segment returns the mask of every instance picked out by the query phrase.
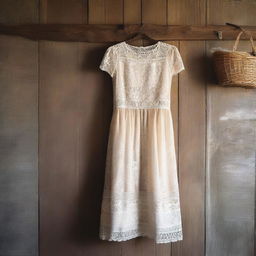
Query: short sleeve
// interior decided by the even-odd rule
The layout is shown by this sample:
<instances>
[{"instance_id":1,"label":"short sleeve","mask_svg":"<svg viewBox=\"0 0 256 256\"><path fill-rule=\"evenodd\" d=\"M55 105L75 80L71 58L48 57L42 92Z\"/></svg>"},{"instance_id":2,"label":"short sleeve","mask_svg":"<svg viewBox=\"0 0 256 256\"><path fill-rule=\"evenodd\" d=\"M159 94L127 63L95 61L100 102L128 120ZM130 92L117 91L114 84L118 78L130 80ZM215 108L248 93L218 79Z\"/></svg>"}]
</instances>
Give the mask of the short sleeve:
<instances>
[{"instance_id":1,"label":"short sleeve","mask_svg":"<svg viewBox=\"0 0 256 256\"><path fill-rule=\"evenodd\" d=\"M172 68L171 66L172 74L174 75L178 74L180 72L185 69L183 62L183 61L179 52L178 48L175 46L173 46L173 50L171 56L172 61L171 62Z\"/></svg>"},{"instance_id":2,"label":"short sleeve","mask_svg":"<svg viewBox=\"0 0 256 256\"><path fill-rule=\"evenodd\" d=\"M117 56L116 52L114 48L114 46L109 46L105 52L100 64L99 68L104 71L105 71L112 77L114 76L116 69Z\"/></svg>"}]
</instances>

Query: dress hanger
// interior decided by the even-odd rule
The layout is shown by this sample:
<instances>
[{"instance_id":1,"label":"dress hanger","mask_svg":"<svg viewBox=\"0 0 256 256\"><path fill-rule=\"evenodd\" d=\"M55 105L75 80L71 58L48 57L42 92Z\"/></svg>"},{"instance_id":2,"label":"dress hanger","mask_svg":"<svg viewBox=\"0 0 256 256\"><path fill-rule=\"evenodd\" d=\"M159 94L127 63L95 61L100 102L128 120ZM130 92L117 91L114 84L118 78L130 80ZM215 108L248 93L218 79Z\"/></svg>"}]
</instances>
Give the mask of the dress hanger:
<instances>
[{"instance_id":1,"label":"dress hanger","mask_svg":"<svg viewBox=\"0 0 256 256\"><path fill-rule=\"evenodd\" d=\"M126 40L125 41L125 42L130 44L130 42L141 39L145 39L150 41L154 41L152 42L156 43L159 41L152 38L143 32L139 31L139 32L135 34L135 35L130 38Z\"/></svg>"}]
</instances>

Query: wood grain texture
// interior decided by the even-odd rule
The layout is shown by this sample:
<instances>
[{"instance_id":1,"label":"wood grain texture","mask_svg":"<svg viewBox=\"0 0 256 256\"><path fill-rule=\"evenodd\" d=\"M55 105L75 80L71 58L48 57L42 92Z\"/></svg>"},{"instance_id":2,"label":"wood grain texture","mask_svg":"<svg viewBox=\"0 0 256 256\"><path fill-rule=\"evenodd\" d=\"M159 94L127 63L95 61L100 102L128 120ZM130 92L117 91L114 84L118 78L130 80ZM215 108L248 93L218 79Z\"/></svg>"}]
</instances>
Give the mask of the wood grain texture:
<instances>
[{"instance_id":1,"label":"wood grain texture","mask_svg":"<svg viewBox=\"0 0 256 256\"><path fill-rule=\"evenodd\" d=\"M77 255L78 251L77 237L78 227L75 223L79 212L79 154L78 150L79 130L79 105L81 68L79 60L80 53L78 43L60 43L44 41L40 42L39 57L40 65L39 130L39 167L40 173L39 177L40 191L40 255L44 256L53 256ZM83 22L82 7L82 2L76 1L42 1L41 4L45 9L41 8L42 17L41 22L68 22L79 23Z\"/></svg>"},{"instance_id":2,"label":"wood grain texture","mask_svg":"<svg viewBox=\"0 0 256 256\"><path fill-rule=\"evenodd\" d=\"M207 24L216 24L216 25L220 24L225 24L225 22L236 23L234 24L243 25L250 25L255 26L255 13L256 15L255 7L256 5L254 0L228 0L230 1L224 0L226 1L220 0L208 0L207 17Z\"/></svg>"},{"instance_id":3,"label":"wood grain texture","mask_svg":"<svg viewBox=\"0 0 256 256\"><path fill-rule=\"evenodd\" d=\"M180 25L134 24L102 24L102 22L97 22L98 24L33 24L11 25L4 25L0 24L0 34L6 35L19 36L33 40L65 41L66 42L80 42L103 43L112 43L126 40L135 34L141 31L153 38L157 40L180 40L195 41L214 40L219 39L217 31L222 31L222 40L235 40L239 31L235 28L230 26L224 25L193 26L187 25ZM243 28L250 31L254 38L256 34L256 26L243 26ZM248 40L248 36L242 35L240 40ZM80 19L87 23L87 14ZM106 20L104 12L104 15L100 17L100 20ZM88 19L94 22L94 17L91 15ZM41 17L43 21L45 18ZM116 19L120 19L117 16Z\"/></svg>"},{"instance_id":4,"label":"wood grain texture","mask_svg":"<svg viewBox=\"0 0 256 256\"><path fill-rule=\"evenodd\" d=\"M173 0L167 0L168 2L168 23L174 25L205 25L206 21L206 4L207 0L179 0L181 1Z\"/></svg>"},{"instance_id":5,"label":"wood grain texture","mask_svg":"<svg viewBox=\"0 0 256 256\"><path fill-rule=\"evenodd\" d=\"M179 180L181 204L181 209L183 224L183 232L184 240L172 245L172 255L189 255L193 256L204 255L204 241L205 237L204 230L204 223L205 219L204 214L205 202L204 198L205 154L205 122L206 118L205 113L205 86L204 63L205 46L204 42L187 42L181 41L179 49L183 58L185 69L179 76L179 91L178 108L179 112L178 116L179 120L178 125L178 142ZM184 0L178 1L168 0L168 24L173 25L177 24L182 25L206 25L206 0L200 0L196 1Z\"/></svg>"},{"instance_id":6,"label":"wood grain texture","mask_svg":"<svg viewBox=\"0 0 256 256\"><path fill-rule=\"evenodd\" d=\"M105 14L105 0L89 0L88 5L88 15L89 19L88 20L88 24L105 24L105 19L106 21Z\"/></svg>"},{"instance_id":7,"label":"wood grain texture","mask_svg":"<svg viewBox=\"0 0 256 256\"><path fill-rule=\"evenodd\" d=\"M145 24L151 23L152 24L166 25L167 19L167 11L166 0L160 0L156 1L152 0L142 0L142 23Z\"/></svg>"},{"instance_id":8,"label":"wood grain texture","mask_svg":"<svg viewBox=\"0 0 256 256\"><path fill-rule=\"evenodd\" d=\"M86 12L84 8L83 1L79 0L59 1L61 0L41 0L40 3L40 22L43 23L60 23L58 24L65 23L69 23L74 24L79 23L83 23L83 17Z\"/></svg>"},{"instance_id":9,"label":"wood grain texture","mask_svg":"<svg viewBox=\"0 0 256 256\"><path fill-rule=\"evenodd\" d=\"M124 17L123 14L123 0L109 0L105 2L105 24L122 24L123 22Z\"/></svg>"},{"instance_id":10,"label":"wood grain texture","mask_svg":"<svg viewBox=\"0 0 256 256\"><path fill-rule=\"evenodd\" d=\"M37 153L38 147L38 80L38 43L28 40L16 37L0 36L0 133L0 230L0 256L27 255L38 256L38 157ZM6 24L14 23L19 24L27 22L35 24L38 20L38 9L35 1L11 1L0 1L0 22Z\"/></svg>"},{"instance_id":11,"label":"wood grain texture","mask_svg":"<svg viewBox=\"0 0 256 256\"><path fill-rule=\"evenodd\" d=\"M89 24L122 24L123 22L123 5L124 5L123 1L117 0L110 0L106 1L102 0L93 1L95 0L90 0L88 8L89 8Z\"/></svg>"},{"instance_id":12,"label":"wood grain texture","mask_svg":"<svg viewBox=\"0 0 256 256\"><path fill-rule=\"evenodd\" d=\"M41 42L40 47L40 110L39 114L40 120L39 135L40 191L40 255L70 255L76 251L70 230L73 219L77 214L78 186L78 180L79 176L77 159L78 159L77 145L78 139L78 108L79 82L78 50L77 45L61 43L57 43Z\"/></svg>"},{"instance_id":13,"label":"wood grain texture","mask_svg":"<svg viewBox=\"0 0 256 256\"><path fill-rule=\"evenodd\" d=\"M26 255L38 255L38 191L37 187L38 183L38 157L37 153L38 143L38 132L37 125L38 115L37 100L38 96L37 47L37 43L23 39L11 38L4 36L0 36L0 78L1 84L0 88L1 92L0 101L1 116L0 137L0 147L1 153L0 160L1 164L0 171L0 224L1 228L0 237L0 256Z\"/></svg>"},{"instance_id":14,"label":"wood grain texture","mask_svg":"<svg viewBox=\"0 0 256 256\"><path fill-rule=\"evenodd\" d=\"M142 20L141 11L142 13L142 5L141 0L124 0L124 12L123 23L126 24L141 24Z\"/></svg>"},{"instance_id":15,"label":"wood grain texture","mask_svg":"<svg viewBox=\"0 0 256 256\"><path fill-rule=\"evenodd\" d=\"M21 0L8 0L3 1L0 1L0 23L7 24L16 24L33 23L37 23L39 19L39 9L37 3L37 1Z\"/></svg>"},{"instance_id":16,"label":"wood grain texture","mask_svg":"<svg viewBox=\"0 0 256 256\"><path fill-rule=\"evenodd\" d=\"M205 177L205 67L205 48L203 42L180 42L180 50L186 71L181 72L179 80L179 147L179 180L181 203L181 208L183 227L183 233L184 237L183 241L173 245L173 255L191 255L195 256L204 255L204 241L205 237L204 230L204 223L205 193L204 189L205 183L204 181Z\"/></svg>"}]
</instances>

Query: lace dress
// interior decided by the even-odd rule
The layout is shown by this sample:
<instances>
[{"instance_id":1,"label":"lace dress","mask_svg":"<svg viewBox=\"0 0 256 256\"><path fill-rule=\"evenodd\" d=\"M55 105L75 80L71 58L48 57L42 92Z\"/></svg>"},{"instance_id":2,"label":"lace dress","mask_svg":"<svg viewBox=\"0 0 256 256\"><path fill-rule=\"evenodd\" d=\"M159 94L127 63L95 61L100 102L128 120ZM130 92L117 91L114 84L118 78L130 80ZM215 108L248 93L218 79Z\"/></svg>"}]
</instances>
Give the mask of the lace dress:
<instances>
[{"instance_id":1,"label":"lace dress","mask_svg":"<svg viewBox=\"0 0 256 256\"><path fill-rule=\"evenodd\" d=\"M110 127L105 170L105 182L101 208L100 229L99 235L101 239L112 241L125 241L140 236L144 236L154 239L156 243L165 243L183 240L178 183L176 157L174 142L173 123L170 109L171 89L172 76L185 69L177 47L160 41L152 45L146 46L133 46L124 41L108 47L100 64L100 69L107 72L112 78L114 107Z\"/></svg>"}]
</instances>

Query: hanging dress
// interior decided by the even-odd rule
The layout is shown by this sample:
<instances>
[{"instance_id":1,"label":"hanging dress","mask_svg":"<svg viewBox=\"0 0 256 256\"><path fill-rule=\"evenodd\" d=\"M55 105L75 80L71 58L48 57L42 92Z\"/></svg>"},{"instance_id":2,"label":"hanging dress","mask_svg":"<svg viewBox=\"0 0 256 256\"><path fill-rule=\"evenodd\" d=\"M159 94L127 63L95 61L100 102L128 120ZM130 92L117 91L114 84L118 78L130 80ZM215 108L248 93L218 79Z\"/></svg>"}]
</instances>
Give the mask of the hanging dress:
<instances>
[{"instance_id":1,"label":"hanging dress","mask_svg":"<svg viewBox=\"0 0 256 256\"><path fill-rule=\"evenodd\" d=\"M139 236L143 236L154 239L156 243L165 243L183 240L176 158L174 139L173 124L170 107L172 76L185 69L177 47L160 41L152 45L146 46L133 46L124 41L108 47L99 66L101 70L105 71L112 77L113 91L113 112L110 127L105 169L105 179L101 211L99 238L104 240L113 241L125 241Z\"/></svg>"}]
</instances>

